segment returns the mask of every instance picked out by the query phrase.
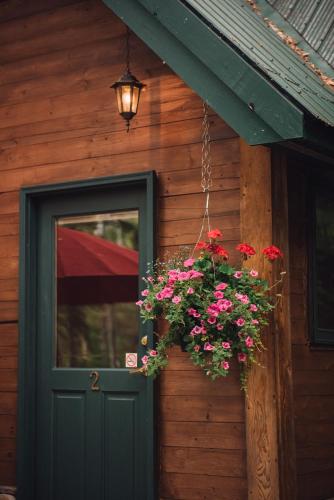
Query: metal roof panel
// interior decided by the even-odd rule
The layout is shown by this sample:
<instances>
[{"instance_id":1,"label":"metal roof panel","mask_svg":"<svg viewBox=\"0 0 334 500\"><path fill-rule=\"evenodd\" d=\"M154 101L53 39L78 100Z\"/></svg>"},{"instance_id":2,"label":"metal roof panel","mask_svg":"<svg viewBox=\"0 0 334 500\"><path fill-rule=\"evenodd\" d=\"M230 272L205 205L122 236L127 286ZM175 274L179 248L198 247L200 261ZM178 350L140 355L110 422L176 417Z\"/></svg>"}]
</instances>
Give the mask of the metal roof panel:
<instances>
[{"instance_id":1,"label":"metal roof panel","mask_svg":"<svg viewBox=\"0 0 334 500\"><path fill-rule=\"evenodd\" d=\"M334 67L334 22L319 50L319 54L332 66Z\"/></svg>"},{"instance_id":2,"label":"metal roof panel","mask_svg":"<svg viewBox=\"0 0 334 500\"><path fill-rule=\"evenodd\" d=\"M334 0L266 0L303 38L318 54L334 68Z\"/></svg>"},{"instance_id":3,"label":"metal roof panel","mask_svg":"<svg viewBox=\"0 0 334 500\"><path fill-rule=\"evenodd\" d=\"M301 105L314 116L328 124L334 126L334 94L294 51L281 40L267 25L261 17L254 13L245 0L186 0L184 3L189 5L207 24L239 50L268 77L291 96ZM294 3L294 1L284 2L280 0L280 4L286 9Z\"/></svg>"}]
</instances>

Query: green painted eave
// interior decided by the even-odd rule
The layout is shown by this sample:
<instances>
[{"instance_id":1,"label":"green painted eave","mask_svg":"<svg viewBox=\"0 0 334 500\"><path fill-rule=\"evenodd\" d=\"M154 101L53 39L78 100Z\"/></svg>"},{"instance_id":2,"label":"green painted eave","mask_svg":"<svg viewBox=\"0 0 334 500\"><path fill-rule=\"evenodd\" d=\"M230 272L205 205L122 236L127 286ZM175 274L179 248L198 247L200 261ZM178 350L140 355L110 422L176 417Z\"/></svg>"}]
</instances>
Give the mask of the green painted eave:
<instances>
[{"instance_id":1,"label":"green painted eave","mask_svg":"<svg viewBox=\"0 0 334 500\"><path fill-rule=\"evenodd\" d=\"M243 56L239 50L221 36L180 0L103 0L116 14L195 91L250 145L265 144L300 138L304 137L304 113Z\"/></svg>"}]
</instances>

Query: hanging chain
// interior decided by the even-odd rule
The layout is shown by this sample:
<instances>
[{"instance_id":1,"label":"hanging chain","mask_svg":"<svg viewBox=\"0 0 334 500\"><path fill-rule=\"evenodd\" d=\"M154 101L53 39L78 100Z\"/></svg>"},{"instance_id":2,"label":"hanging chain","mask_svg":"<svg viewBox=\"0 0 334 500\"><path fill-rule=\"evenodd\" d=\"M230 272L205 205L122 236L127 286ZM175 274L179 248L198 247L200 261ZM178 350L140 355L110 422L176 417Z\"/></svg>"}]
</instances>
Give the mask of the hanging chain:
<instances>
[{"instance_id":1,"label":"hanging chain","mask_svg":"<svg viewBox=\"0 0 334 500\"><path fill-rule=\"evenodd\" d=\"M130 71L130 31L128 26L127 25L126 32L126 70L128 74Z\"/></svg>"},{"instance_id":2,"label":"hanging chain","mask_svg":"<svg viewBox=\"0 0 334 500\"><path fill-rule=\"evenodd\" d=\"M212 185L211 151L210 144L211 140L209 130L209 126L208 107L205 101L203 101L203 110L202 133L202 157L201 180L201 185L203 193L206 195L205 200L205 206L202 221L201 227L198 239L193 250L192 255L193 255L198 243L201 239L205 226L206 225L209 232L211 230L210 226L209 205L210 189Z\"/></svg>"},{"instance_id":3,"label":"hanging chain","mask_svg":"<svg viewBox=\"0 0 334 500\"><path fill-rule=\"evenodd\" d=\"M211 155L209 126L208 108L206 103L207 102L203 101L203 111L202 134L202 170L201 174L202 176L201 181L201 185L203 192L208 192L212 186L212 182L211 173L212 173L211 166Z\"/></svg>"}]
</instances>

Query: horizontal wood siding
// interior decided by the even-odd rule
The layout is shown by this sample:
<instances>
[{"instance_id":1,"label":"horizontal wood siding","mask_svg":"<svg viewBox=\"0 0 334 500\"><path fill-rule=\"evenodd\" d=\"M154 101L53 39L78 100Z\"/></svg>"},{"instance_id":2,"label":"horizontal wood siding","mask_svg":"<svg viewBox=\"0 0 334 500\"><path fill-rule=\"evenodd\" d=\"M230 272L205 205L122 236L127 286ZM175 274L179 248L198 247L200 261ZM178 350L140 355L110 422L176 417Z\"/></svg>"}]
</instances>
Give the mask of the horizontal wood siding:
<instances>
[{"instance_id":1,"label":"horizontal wood siding","mask_svg":"<svg viewBox=\"0 0 334 500\"><path fill-rule=\"evenodd\" d=\"M289 189L290 193L289 199L291 301L293 373L297 466L298 490L298 499L303 500L323 500L334 496L334 350L330 348L313 348L309 346L307 290L308 283L307 262L307 227L308 223L306 211L307 201L305 165L301 164L298 168L295 161L290 161Z\"/></svg>"},{"instance_id":2,"label":"horizontal wood siding","mask_svg":"<svg viewBox=\"0 0 334 500\"><path fill-rule=\"evenodd\" d=\"M133 73L148 86L140 102L138 117L133 120L129 135L125 131L125 123L117 114L114 92L109 87L123 72L123 62L125 26L99 0L50 2L10 0L0 5L0 126L0 166L1 176L0 199L0 484L15 484L15 440L17 373L18 270L19 191L22 186L68 181L156 169L159 181L158 243L161 254L174 249L179 245L193 245L198 235L204 200L200 187L202 103L200 99L151 51L135 36L131 37L131 60ZM161 499L246 499L246 488L244 401L239 386L237 368L228 380L212 383L188 361L186 355L175 349L171 358L171 366L162 376L160 382L160 411L159 422ZM211 200L212 225L223 229L227 247L235 259L234 247L239 238L239 138L215 113L210 112L210 131L212 139L213 186Z\"/></svg>"}]
</instances>

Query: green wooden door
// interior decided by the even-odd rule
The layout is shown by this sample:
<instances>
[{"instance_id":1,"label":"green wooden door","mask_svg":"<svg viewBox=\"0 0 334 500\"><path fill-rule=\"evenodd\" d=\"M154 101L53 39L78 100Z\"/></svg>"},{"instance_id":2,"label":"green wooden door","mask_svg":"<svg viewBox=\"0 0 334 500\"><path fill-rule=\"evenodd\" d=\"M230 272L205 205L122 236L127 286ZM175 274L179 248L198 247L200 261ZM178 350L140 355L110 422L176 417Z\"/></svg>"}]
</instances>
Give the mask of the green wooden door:
<instances>
[{"instance_id":1,"label":"green wooden door","mask_svg":"<svg viewBox=\"0 0 334 500\"><path fill-rule=\"evenodd\" d=\"M128 351L138 353L139 361L144 351L140 341L143 332L134 303L147 260L150 255L151 228L147 223L147 197L144 185L111 188L59 194L40 199L37 205L36 304L36 373L35 470L34 500L133 500L153 500L153 383L141 375L131 373L125 366L125 356ZM132 271L137 255L137 277Z\"/></svg>"}]
</instances>

